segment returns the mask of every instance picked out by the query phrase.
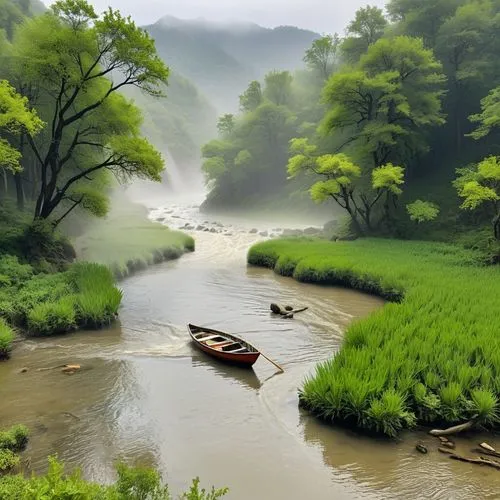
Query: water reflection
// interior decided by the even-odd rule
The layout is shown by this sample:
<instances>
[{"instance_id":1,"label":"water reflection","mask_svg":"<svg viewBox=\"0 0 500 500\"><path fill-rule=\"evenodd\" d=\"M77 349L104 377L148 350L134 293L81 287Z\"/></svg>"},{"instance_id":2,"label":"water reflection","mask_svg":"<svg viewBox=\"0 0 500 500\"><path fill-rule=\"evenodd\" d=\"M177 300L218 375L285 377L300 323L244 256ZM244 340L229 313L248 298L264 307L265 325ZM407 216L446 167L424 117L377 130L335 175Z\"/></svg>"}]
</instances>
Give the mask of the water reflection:
<instances>
[{"instance_id":1,"label":"water reflection","mask_svg":"<svg viewBox=\"0 0 500 500\"><path fill-rule=\"evenodd\" d=\"M194 355L192 359L192 367L202 367L220 377L227 380L231 383L236 383L249 390L258 391L263 384L252 368L240 368L242 367L228 365L218 362L206 354L202 353L198 355Z\"/></svg>"}]
</instances>

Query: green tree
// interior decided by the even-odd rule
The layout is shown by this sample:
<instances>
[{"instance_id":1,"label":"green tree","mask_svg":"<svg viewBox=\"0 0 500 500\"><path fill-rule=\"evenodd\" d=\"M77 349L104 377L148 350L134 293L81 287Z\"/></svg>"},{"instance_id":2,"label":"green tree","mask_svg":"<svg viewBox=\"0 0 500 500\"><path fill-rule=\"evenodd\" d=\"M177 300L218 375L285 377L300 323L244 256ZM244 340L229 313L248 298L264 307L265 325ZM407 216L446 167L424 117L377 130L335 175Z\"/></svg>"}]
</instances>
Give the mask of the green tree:
<instances>
[{"instance_id":1,"label":"green tree","mask_svg":"<svg viewBox=\"0 0 500 500\"><path fill-rule=\"evenodd\" d=\"M404 182L404 168L388 163L377 168L367 174L345 154L328 154L318 155L316 146L309 143L308 139L298 138L290 141L290 151L292 155L288 164L288 169L289 178L293 178L303 173L322 179L314 182L310 188L311 198L318 203L322 203L329 199L333 199L339 206L347 211L351 218L354 228L359 235L373 232L378 224L389 223L390 215L390 202L395 200L402 192L401 186ZM381 200L385 200L383 206L383 214L376 223L373 219L374 211Z\"/></svg>"},{"instance_id":2,"label":"green tree","mask_svg":"<svg viewBox=\"0 0 500 500\"><path fill-rule=\"evenodd\" d=\"M21 153L5 138L8 136L12 137L23 133L28 133L34 136L41 130L44 124L35 111L28 108L28 99L18 94L14 88L5 80L0 80L0 168L9 170L13 172L19 171L21 167L20 163Z\"/></svg>"},{"instance_id":3,"label":"green tree","mask_svg":"<svg viewBox=\"0 0 500 500\"><path fill-rule=\"evenodd\" d=\"M37 140L29 133L27 137L37 159L40 173L40 188L35 210L35 218L46 219L63 203L69 206L64 215L80 204L84 204L85 195L76 184L85 179L91 179L96 172L106 168L122 179L137 177L159 181L163 167L162 157L139 133L141 117L138 109L117 92L127 86L133 86L152 96L161 96L160 84L167 82L168 70L156 53L154 42L145 31L136 27L132 20L111 9L99 17L85 0L62 0L52 4L52 13L28 21L19 29L16 39L19 55L26 63L27 74L44 88L45 112L50 118L46 133Z\"/></svg>"},{"instance_id":4,"label":"green tree","mask_svg":"<svg viewBox=\"0 0 500 500\"><path fill-rule=\"evenodd\" d=\"M239 97L240 105L240 109L244 112L250 112L255 110L261 104L263 99L262 90L260 82L256 81L251 81L246 91Z\"/></svg>"},{"instance_id":5,"label":"green tree","mask_svg":"<svg viewBox=\"0 0 500 500\"><path fill-rule=\"evenodd\" d=\"M372 45L381 38L388 23L382 10L375 6L368 6L358 9L355 15L355 19L349 24L346 31L347 35L341 46L342 53L347 60L351 62L357 62L359 59L368 49Z\"/></svg>"},{"instance_id":6,"label":"green tree","mask_svg":"<svg viewBox=\"0 0 500 500\"><path fill-rule=\"evenodd\" d=\"M332 74L338 61L338 50L340 43L340 39L337 33L333 35L328 35L318 39L314 40L310 48L305 52L304 61L311 70L317 72L325 81Z\"/></svg>"},{"instance_id":7,"label":"green tree","mask_svg":"<svg viewBox=\"0 0 500 500\"><path fill-rule=\"evenodd\" d=\"M435 204L431 202L420 200L416 200L415 202L406 205L406 208L411 220L415 222L420 224L420 223L432 221L436 219L440 212L439 207Z\"/></svg>"},{"instance_id":8,"label":"green tree","mask_svg":"<svg viewBox=\"0 0 500 500\"><path fill-rule=\"evenodd\" d=\"M500 157L490 156L473 167L460 169L457 169L457 177L454 183L459 195L463 200L461 208L467 210L476 210L484 205L492 217L492 221L493 231L495 239L500 240Z\"/></svg>"},{"instance_id":9,"label":"green tree","mask_svg":"<svg viewBox=\"0 0 500 500\"><path fill-rule=\"evenodd\" d=\"M265 76L265 86L263 94L265 98L278 106L284 106L289 105L292 94L292 84L293 78L289 71L272 71Z\"/></svg>"},{"instance_id":10,"label":"green tree","mask_svg":"<svg viewBox=\"0 0 500 500\"><path fill-rule=\"evenodd\" d=\"M438 33L443 23L453 15L458 7L464 3L464 0L391 0L388 5L387 9L392 20L398 22L398 31L408 35L423 38L425 46L429 48L434 48L436 44Z\"/></svg>"},{"instance_id":11,"label":"green tree","mask_svg":"<svg viewBox=\"0 0 500 500\"><path fill-rule=\"evenodd\" d=\"M217 128L219 132L222 136L230 136L234 130L235 124L234 114L225 114L218 118Z\"/></svg>"},{"instance_id":12,"label":"green tree","mask_svg":"<svg viewBox=\"0 0 500 500\"><path fill-rule=\"evenodd\" d=\"M424 49L421 40L407 37L398 37L391 39L381 39L369 48L368 52L361 59L357 68L333 75L327 84L324 93L329 109L322 123L322 131L342 137L338 150L348 147L351 154L364 164L370 162L373 168L392 162L405 165L418 153L427 150L425 134L430 127L442 125L445 121L441 113L441 101L444 78L441 72L441 65L435 60L432 51Z\"/></svg>"}]
</instances>

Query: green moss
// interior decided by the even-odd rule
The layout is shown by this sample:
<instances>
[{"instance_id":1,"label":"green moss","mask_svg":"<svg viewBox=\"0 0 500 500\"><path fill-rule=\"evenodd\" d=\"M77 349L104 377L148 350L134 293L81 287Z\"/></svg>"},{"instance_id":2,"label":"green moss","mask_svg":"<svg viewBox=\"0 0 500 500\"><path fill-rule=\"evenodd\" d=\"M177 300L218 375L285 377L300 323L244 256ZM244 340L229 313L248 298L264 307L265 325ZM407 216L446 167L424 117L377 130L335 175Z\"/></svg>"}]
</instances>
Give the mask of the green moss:
<instances>
[{"instance_id":1,"label":"green moss","mask_svg":"<svg viewBox=\"0 0 500 500\"><path fill-rule=\"evenodd\" d=\"M251 248L248 257L249 263L273 268L306 282L345 286L379 295L395 303L388 304L367 318L354 323L349 327L341 350L332 360L318 366L315 375L306 380L300 392L301 404L322 418L392 435L418 421L451 425L477 415L482 424L495 428L499 427L500 369L500 339L498 335L500 302L500 268L482 266L482 253L445 244L369 239L336 243L303 239L264 242Z\"/></svg>"}]
</instances>

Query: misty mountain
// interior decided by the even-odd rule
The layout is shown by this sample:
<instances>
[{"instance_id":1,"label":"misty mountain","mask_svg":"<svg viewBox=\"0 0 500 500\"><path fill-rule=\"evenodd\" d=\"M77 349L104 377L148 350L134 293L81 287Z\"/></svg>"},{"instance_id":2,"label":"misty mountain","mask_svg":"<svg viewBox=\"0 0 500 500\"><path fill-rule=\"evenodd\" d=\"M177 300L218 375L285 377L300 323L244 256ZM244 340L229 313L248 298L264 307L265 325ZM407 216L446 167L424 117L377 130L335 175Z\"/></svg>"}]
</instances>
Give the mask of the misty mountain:
<instances>
[{"instance_id":1,"label":"misty mountain","mask_svg":"<svg viewBox=\"0 0 500 500\"><path fill-rule=\"evenodd\" d=\"M251 23L219 23L202 20L182 20L166 15L154 24L145 27L155 40L159 54L173 69L193 81L212 102L220 112L233 111L238 107L238 97L252 79L261 79L270 69L291 70L301 67L303 55L314 39L319 38L319 34L295 27L285 26L270 29Z\"/></svg>"}]
</instances>

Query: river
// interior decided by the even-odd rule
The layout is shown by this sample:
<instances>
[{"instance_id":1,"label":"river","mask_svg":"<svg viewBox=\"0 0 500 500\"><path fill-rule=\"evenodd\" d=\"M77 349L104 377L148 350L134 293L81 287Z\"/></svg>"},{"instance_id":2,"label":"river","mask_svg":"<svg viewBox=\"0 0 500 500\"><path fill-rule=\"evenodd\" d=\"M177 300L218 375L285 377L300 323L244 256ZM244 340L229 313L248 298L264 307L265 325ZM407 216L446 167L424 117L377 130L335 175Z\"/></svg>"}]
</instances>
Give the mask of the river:
<instances>
[{"instance_id":1,"label":"river","mask_svg":"<svg viewBox=\"0 0 500 500\"><path fill-rule=\"evenodd\" d=\"M329 358L339 347L348 324L382 306L382 300L349 290L301 284L267 270L247 267L245 258L248 247L281 225L277 222L242 220L235 217L205 217L192 205L179 203L151 210L151 217L173 227L204 225L209 231L194 231L196 251L177 260L152 267L123 281L124 300L119 322L107 330L23 342L17 346L11 361L0 364L0 426L23 422L32 429L32 438L24 455L32 471L45 471L47 454L57 453L70 469L79 465L87 478L108 483L114 478L113 462L119 460L158 467L174 493L181 492L196 475L204 485L229 486L229 499L342 499L433 498L446 499L499 498L500 472L453 461L437 452L437 441L422 432L407 433L398 441L376 440L322 424L297 407L297 390L319 361ZM251 371L228 367L195 350L189 342L185 326L188 321L241 334L286 369L284 374L276 374L275 367L261 358ZM268 308L271 301L298 306L307 305L309 310L288 321L272 316ZM82 371L68 376L57 370L38 370L66 363L81 363ZM459 440L458 448L465 451L476 445L479 437ZM430 452L425 456L414 450L419 439L428 445ZM489 436L489 442L500 447L500 440Z\"/></svg>"}]
</instances>

